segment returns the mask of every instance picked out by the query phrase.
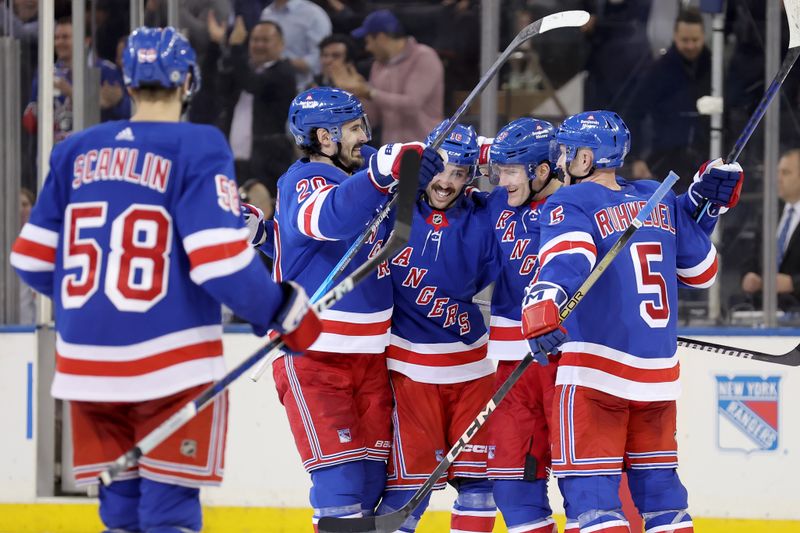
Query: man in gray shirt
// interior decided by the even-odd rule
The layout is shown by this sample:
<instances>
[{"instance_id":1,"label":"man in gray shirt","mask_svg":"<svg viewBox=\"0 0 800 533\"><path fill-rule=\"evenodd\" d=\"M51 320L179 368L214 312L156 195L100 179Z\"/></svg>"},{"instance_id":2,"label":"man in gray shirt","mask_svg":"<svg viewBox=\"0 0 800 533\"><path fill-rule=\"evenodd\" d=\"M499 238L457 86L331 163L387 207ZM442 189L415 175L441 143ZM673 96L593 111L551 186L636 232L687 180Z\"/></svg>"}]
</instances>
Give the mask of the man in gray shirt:
<instances>
[{"instance_id":1,"label":"man in gray shirt","mask_svg":"<svg viewBox=\"0 0 800 533\"><path fill-rule=\"evenodd\" d=\"M275 21L283 30L285 46L285 55L289 59L297 74L296 80L298 92L310 84L314 75L320 71L318 46L321 40L332 32L332 25L330 19L324 10L310 0L275 0L261 12L261 21Z\"/></svg>"}]
</instances>

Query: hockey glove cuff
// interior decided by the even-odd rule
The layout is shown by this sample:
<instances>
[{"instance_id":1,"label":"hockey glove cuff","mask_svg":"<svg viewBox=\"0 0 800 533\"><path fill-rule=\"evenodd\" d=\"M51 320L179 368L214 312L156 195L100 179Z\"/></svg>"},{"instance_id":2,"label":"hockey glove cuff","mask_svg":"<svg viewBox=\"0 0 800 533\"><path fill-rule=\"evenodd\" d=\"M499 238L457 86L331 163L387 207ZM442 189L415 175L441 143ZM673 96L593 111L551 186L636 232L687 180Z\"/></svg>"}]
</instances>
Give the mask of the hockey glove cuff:
<instances>
[{"instance_id":1,"label":"hockey glove cuff","mask_svg":"<svg viewBox=\"0 0 800 533\"><path fill-rule=\"evenodd\" d=\"M490 150L495 138L490 138L479 136L477 140L479 146L478 169L481 176L489 176Z\"/></svg>"},{"instance_id":2,"label":"hockey glove cuff","mask_svg":"<svg viewBox=\"0 0 800 533\"><path fill-rule=\"evenodd\" d=\"M280 332L284 342L289 350L296 353L305 352L314 342L322 331L322 323L313 309L303 287L292 281L285 281L280 283L284 296L283 303L276 314L270 328Z\"/></svg>"},{"instance_id":3,"label":"hockey glove cuff","mask_svg":"<svg viewBox=\"0 0 800 533\"><path fill-rule=\"evenodd\" d=\"M266 241L267 235L264 225L264 215L262 210L255 206L247 203L241 203L241 211L244 223L249 232L248 240L252 246L256 247L260 246Z\"/></svg>"}]
</instances>

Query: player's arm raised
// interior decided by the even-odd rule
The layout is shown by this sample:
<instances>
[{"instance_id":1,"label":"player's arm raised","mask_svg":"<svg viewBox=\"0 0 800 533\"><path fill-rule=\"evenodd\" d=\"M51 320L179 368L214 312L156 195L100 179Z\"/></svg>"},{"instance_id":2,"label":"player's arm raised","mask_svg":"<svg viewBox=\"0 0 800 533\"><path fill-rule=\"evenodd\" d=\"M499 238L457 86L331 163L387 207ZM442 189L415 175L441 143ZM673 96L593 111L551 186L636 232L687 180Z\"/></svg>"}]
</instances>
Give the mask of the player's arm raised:
<instances>
[{"instance_id":1,"label":"player's arm raised","mask_svg":"<svg viewBox=\"0 0 800 533\"><path fill-rule=\"evenodd\" d=\"M440 156L433 150L425 149L423 143L395 143L382 146L370 156L365 169L357 172L340 184L327 184L317 188L307 197L297 196L298 205L296 213L296 222L298 230L305 235L317 240L340 240L347 239L359 234L375 214L375 209L382 204L397 185L399 178L399 166L402 155L406 150L414 150L422 154L420 181L429 180L443 169L443 163Z\"/></svg>"},{"instance_id":2,"label":"player's arm raised","mask_svg":"<svg viewBox=\"0 0 800 533\"><path fill-rule=\"evenodd\" d=\"M257 335L263 335L269 329L276 329L283 334L288 347L294 351L302 351L313 343L321 330L321 323L308 305L308 298L300 286L291 282L275 284L248 242L249 232L242 221L236 183L233 179L233 158L222 137L216 130L209 129L209 139L218 141L197 148L198 157L191 163L190 177L182 184L176 212L176 226L190 265L190 277L218 301L228 306L238 315L252 324Z\"/></svg>"}]
</instances>

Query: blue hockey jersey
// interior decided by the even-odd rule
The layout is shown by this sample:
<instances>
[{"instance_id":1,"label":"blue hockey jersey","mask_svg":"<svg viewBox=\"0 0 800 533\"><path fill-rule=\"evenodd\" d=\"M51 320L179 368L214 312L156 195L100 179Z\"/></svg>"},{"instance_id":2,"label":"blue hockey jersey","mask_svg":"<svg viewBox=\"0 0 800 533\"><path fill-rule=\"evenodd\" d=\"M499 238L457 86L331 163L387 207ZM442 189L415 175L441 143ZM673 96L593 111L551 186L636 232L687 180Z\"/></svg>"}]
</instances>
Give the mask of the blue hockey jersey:
<instances>
[{"instance_id":1,"label":"blue hockey jersey","mask_svg":"<svg viewBox=\"0 0 800 533\"><path fill-rule=\"evenodd\" d=\"M274 246L275 252L274 275L277 280L290 279L299 283L312 295L389 198L371 182L366 169L362 169L351 176L329 164L301 159L293 164L279 180L274 229ZM388 266L384 263L332 308L322 313L323 331L310 350L340 353L383 353L388 344L392 310L392 292ZM340 276L344 278L375 254L387 240L394 222L391 215L378 228ZM364 145L362 153L366 161L375 150Z\"/></svg>"},{"instance_id":2,"label":"blue hockey jersey","mask_svg":"<svg viewBox=\"0 0 800 533\"><path fill-rule=\"evenodd\" d=\"M72 135L52 150L49 175L28 221L13 247L10 261L24 281L54 300L56 331L56 372L51 392L56 398L96 401L138 401L162 397L224 376L220 301L251 323L263 335L282 300L282 294L248 244L248 233L240 218L232 155L222 134L213 127L182 123L108 122Z\"/></svg>"},{"instance_id":3,"label":"blue hockey jersey","mask_svg":"<svg viewBox=\"0 0 800 533\"><path fill-rule=\"evenodd\" d=\"M506 188L498 187L488 197L488 207L490 211L490 223L501 248L504 260L504 264L495 283L491 301L490 333L488 351L489 358L497 360L520 360L530 351L527 342L522 335L521 322L521 304L527 287L534 277L540 234L539 218L545 199L539 200L517 207L509 206Z\"/></svg>"},{"instance_id":4,"label":"blue hockey jersey","mask_svg":"<svg viewBox=\"0 0 800 533\"><path fill-rule=\"evenodd\" d=\"M671 191L658 206L564 323L571 339L562 346L562 356L557 375L557 384L574 384L589 387L628 399L645 401L672 400L680 396L679 364L676 352L677 285L704 289L713 283L717 270L716 250L703 229L693 221L683 205L686 197L677 198ZM560 189L545 204L541 219L540 267L536 284L547 283L571 296L586 278L598 259L606 254L658 186L654 181L627 181L617 178L622 190L615 191L596 183L586 182Z\"/></svg>"},{"instance_id":5,"label":"blue hockey jersey","mask_svg":"<svg viewBox=\"0 0 800 533\"><path fill-rule=\"evenodd\" d=\"M477 207L472 200L462 197L447 211L434 210L422 199L417 200L408 246L390 261L395 304L392 327L391 344L387 353L388 367L422 383L457 383L489 375L494 371L494 365L486 358L487 336L485 322L478 306L472 302L473 297L493 281L499 272L502 261L486 208Z\"/></svg>"}]
</instances>

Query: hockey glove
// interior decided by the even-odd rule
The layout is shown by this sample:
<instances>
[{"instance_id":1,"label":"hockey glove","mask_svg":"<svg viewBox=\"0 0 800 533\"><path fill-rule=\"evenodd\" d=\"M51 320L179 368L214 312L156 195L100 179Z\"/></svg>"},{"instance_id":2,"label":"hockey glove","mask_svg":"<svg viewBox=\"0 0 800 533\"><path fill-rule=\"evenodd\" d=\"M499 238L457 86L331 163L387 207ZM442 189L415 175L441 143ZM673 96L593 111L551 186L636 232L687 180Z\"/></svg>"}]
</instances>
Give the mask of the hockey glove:
<instances>
[{"instance_id":1,"label":"hockey glove","mask_svg":"<svg viewBox=\"0 0 800 533\"><path fill-rule=\"evenodd\" d=\"M280 283L284 296L283 304L277 311L270 328L280 332L287 348L294 353L301 353L306 351L314 342L322 331L322 323L314 311L303 287L293 281L285 281Z\"/></svg>"},{"instance_id":2,"label":"hockey glove","mask_svg":"<svg viewBox=\"0 0 800 533\"><path fill-rule=\"evenodd\" d=\"M563 305L567 299L566 294L562 288L556 285L545 282L535 283L527 289L522 311L522 336L528 340L534 359L540 364L544 366L548 364L548 353L555 355L559 352L559 348L568 338L566 329L560 324L559 305Z\"/></svg>"},{"instance_id":3,"label":"hockey glove","mask_svg":"<svg viewBox=\"0 0 800 533\"><path fill-rule=\"evenodd\" d=\"M424 149L424 144L417 142L412 143L397 143L387 144L380 147L377 152L370 157L368 173L371 180L376 188L384 194L392 193L399 179L399 168L403 153L408 150L415 150L421 155Z\"/></svg>"},{"instance_id":4,"label":"hockey glove","mask_svg":"<svg viewBox=\"0 0 800 533\"><path fill-rule=\"evenodd\" d=\"M481 176L489 176L490 150L495 138L490 138L479 136L477 140L479 146L478 169Z\"/></svg>"},{"instance_id":5,"label":"hockey glove","mask_svg":"<svg viewBox=\"0 0 800 533\"><path fill-rule=\"evenodd\" d=\"M255 206L247 203L241 202L241 211L244 222L249 232L248 239L252 246L256 247L260 246L266 241L267 235L264 225L264 215L262 210Z\"/></svg>"},{"instance_id":6,"label":"hockey glove","mask_svg":"<svg viewBox=\"0 0 800 533\"><path fill-rule=\"evenodd\" d=\"M692 202L698 205L703 204L708 199L716 208L712 215L716 215L724 212L738 203L744 178L742 167L737 163L724 164L722 158L707 162L703 164L695 175L690 190Z\"/></svg>"},{"instance_id":7,"label":"hockey glove","mask_svg":"<svg viewBox=\"0 0 800 533\"><path fill-rule=\"evenodd\" d=\"M559 351L559 347L567 340L567 331L559 322L559 311L553 300L544 300L527 307L523 310L522 323L523 336L527 339L534 358L540 365L545 366L549 364L548 354L556 355Z\"/></svg>"}]
</instances>

